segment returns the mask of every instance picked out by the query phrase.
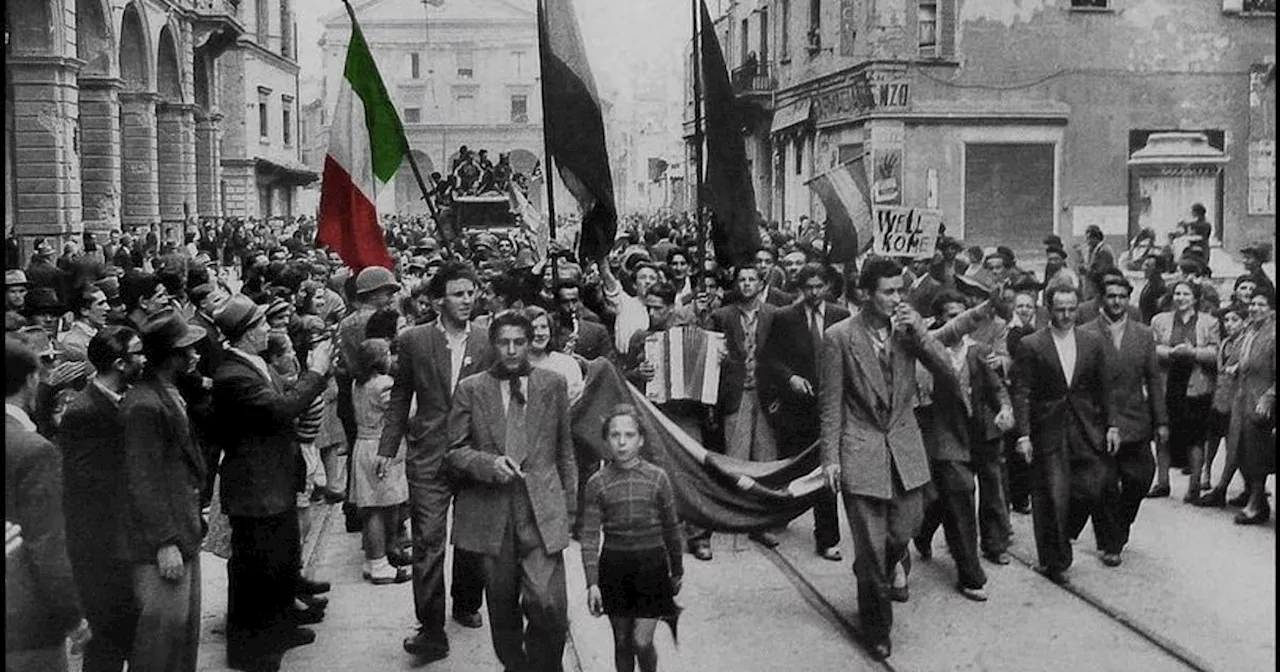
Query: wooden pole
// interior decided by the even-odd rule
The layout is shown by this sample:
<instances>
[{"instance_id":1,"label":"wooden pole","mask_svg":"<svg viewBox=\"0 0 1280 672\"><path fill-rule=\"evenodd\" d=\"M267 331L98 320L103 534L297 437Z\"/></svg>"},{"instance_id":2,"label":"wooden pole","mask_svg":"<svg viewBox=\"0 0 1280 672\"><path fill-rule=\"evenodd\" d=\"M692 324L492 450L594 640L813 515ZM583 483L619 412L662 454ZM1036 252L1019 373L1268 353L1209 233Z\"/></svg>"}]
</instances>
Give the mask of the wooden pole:
<instances>
[{"instance_id":1,"label":"wooden pole","mask_svg":"<svg viewBox=\"0 0 1280 672\"><path fill-rule=\"evenodd\" d=\"M554 241L556 237L556 220L553 181L554 171L548 120L549 113L547 101L546 83L547 79L545 70L547 45L546 20L544 0L538 0L537 7L538 35L539 41L540 95L542 107L542 124L544 149L543 170L547 196L547 204L546 211L549 240Z\"/></svg>"},{"instance_id":2,"label":"wooden pole","mask_svg":"<svg viewBox=\"0 0 1280 672\"><path fill-rule=\"evenodd\" d=\"M694 138L695 143L694 152L695 173L694 194L695 218L697 237L697 250L696 257L698 274L706 271L706 229L703 216L702 197L703 165L703 142L701 88L701 32L706 26L699 27L699 0L691 0L693 36L692 56L693 60Z\"/></svg>"}]
</instances>

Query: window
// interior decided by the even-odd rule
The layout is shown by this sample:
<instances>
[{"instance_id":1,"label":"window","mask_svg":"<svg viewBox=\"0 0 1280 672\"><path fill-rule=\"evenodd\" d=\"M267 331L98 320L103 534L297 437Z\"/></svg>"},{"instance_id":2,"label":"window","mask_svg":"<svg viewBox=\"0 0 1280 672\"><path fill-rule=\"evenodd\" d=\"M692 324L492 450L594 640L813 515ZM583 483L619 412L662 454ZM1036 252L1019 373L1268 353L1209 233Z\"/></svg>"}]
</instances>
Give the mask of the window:
<instances>
[{"instance_id":1,"label":"window","mask_svg":"<svg viewBox=\"0 0 1280 672\"><path fill-rule=\"evenodd\" d=\"M420 108L404 108L404 123L420 123L421 119L421 113Z\"/></svg>"},{"instance_id":2,"label":"window","mask_svg":"<svg viewBox=\"0 0 1280 672\"><path fill-rule=\"evenodd\" d=\"M410 75L412 79L419 79L421 75L420 66L420 54L415 52L410 54Z\"/></svg>"},{"instance_id":3,"label":"window","mask_svg":"<svg viewBox=\"0 0 1280 672\"><path fill-rule=\"evenodd\" d=\"M740 37L741 41L740 50L740 62L745 63L747 60L749 52L749 20L744 18L741 22Z\"/></svg>"},{"instance_id":4,"label":"window","mask_svg":"<svg viewBox=\"0 0 1280 672\"><path fill-rule=\"evenodd\" d=\"M528 96L524 94L512 94L510 100L510 105L511 123L528 123Z\"/></svg>"},{"instance_id":5,"label":"window","mask_svg":"<svg viewBox=\"0 0 1280 672\"><path fill-rule=\"evenodd\" d=\"M458 49L456 54L457 64L456 72L459 79L472 79L474 72L474 52L469 48Z\"/></svg>"},{"instance_id":6,"label":"window","mask_svg":"<svg viewBox=\"0 0 1280 672\"><path fill-rule=\"evenodd\" d=\"M780 32L779 43L779 53L782 59L788 58L789 52L789 0L780 0L780 17L779 28Z\"/></svg>"},{"instance_id":7,"label":"window","mask_svg":"<svg viewBox=\"0 0 1280 672\"><path fill-rule=\"evenodd\" d=\"M759 29L759 35L760 43L759 58L762 65L767 67L769 59L769 46L770 42L769 35L769 16L767 8L761 10Z\"/></svg>"},{"instance_id":8,"label":"window","mask_svg":"<svg viewBox=\"0 0 1280 672\"><path fill-rule=\"evenodd\" d=\"M937 47L938 11L937 0L920 0L918 7L918 45L922 52L926 52L932 56Z\"/></svg>"},{"instance_id":9,"label":"window","mask_svg":"<svg viewBox=\"0 0 1280 672\"><path fill-rule=\"evenodd\" d=\"M809 27L807 35L807 47L811 54L815 53L821 50L821 0L810 0L809 15Z\"/></svg>"},{"instance_id":10,"label":"window","mask_svg":"<svg viewBox=\"0 0 1280 672\"><path fill-rule=\"evenodd\" d=\"M1071 9L1107 9L1109 6L1109 0L1071 0Z\"/></svg>"},{"instance_id":11,"label":"window","mask_svg":"<svg viewBox=\"0 0 1280 672\"><path fill-rule=\"evenodd\" d=\"M471 92L460 92L455 94L454 103L458 120L467 121L474 121L475 111L475 95Z\"/></svg>"},{"instance_id":12,"label":"window","mask_svg":"<svg viewBox=\"0 0 1280 672\"><path fill-rule=\"evenodd\" d=\"M269 25L268 0L256 0L255 7L256 31L256 36L257 42L261 45L266 45L269 38Z\"/></svg>"},{"instance_id":13,"label":"window","mask_svg":"<svg viewBox=\"0 0 1280 672\"><path fill-rule=\"evenodd\" d=\"M289 0L281 0L280 7L280 22L281 40L280 51L281 55L287 58L293 58L293 20L291 12Z\"/></svg>"},{"instance_id":14,"label":"window","mask_svg":"<svg viewBox=\"0 0 1280 672\"><path fill-rule=\"evenodd\" d=\"M803 138L797 138L794 143L794 173L800 176L803 172L803 165L804 143Z\"/></svg>"},{"instance_id":15,"label":"window","mask_svg":"<svg viewBox=\"0 0 1280 672\"><path fill-rule=\"evenodd\" d=\"M524 52L515 51L517 52L511 52L512 65L514 77L518 79L524 77L524 62L526 55Z\"/></svg>"},{"instance_id":16,"label":"window","mask_svg":"<svg viewBox=\"0 0 1280 672\"><path fill-rule=\"evenodd\" d=\"M271 93L271 89L261 88L258 89L258 121L260 138L264 140L269 139L269 101Z\"/></svg>"},{"instance_id":17,"label":"window","mask_svg":"<svg viewBox=\"0 0 1280 672\"><path fill-rule=\"evenodd\" d=\"M282 96L282 138L284 145L288 146L292 144L292 115L293 99L288 96Z\"/></svg>"}]
</instances>

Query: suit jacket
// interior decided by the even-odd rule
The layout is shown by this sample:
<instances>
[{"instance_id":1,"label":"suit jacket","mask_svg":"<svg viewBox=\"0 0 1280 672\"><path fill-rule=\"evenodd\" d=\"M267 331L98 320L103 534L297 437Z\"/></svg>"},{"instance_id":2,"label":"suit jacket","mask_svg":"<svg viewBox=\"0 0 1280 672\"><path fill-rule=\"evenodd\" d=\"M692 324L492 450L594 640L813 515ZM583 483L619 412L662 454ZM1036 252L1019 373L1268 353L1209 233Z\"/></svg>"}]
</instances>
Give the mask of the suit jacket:
<instances>
[{"instance_id":1,"label":"suit jacket","mask_svg":"<svg viewBox=\"0 0 1280 672\"><path fill-rule=\"evenodd\" d=\"M872 342L866 313L860 312L828 329L824 336L819 385L823 465L840 465L842 490L847 494L883 499L893 499L895 473L906 491L929 483L930 473L925 447L913 408L917 395L915 365L918 360L937 378L955 380L941 342L927 333L891 337L887 346L891 360L892 381L886 381Z\"/></svg>"},{"instance_id":2,"label":"suit jacket","mask_svg":"<svg viewBox=\"0 0 1280 672\"><path fill-rule=\"evenodd\" d=\"M745 335L738 303L719 308L712 313L712 330L724 333L726 338L727 355L722 364L718 398L718 409L723 413L735 413L740 406L745 383L746 369ZM769 338L777 308L763 302L759 308L755 338L756 380L758 390L763 381L765 346Z\"/></svg>"},{"instance_id":3,"label":"suit jacket","mask_svg":"<svg viewBox=\"0 0 1280 672\"><path fill-rule=\"evenodd\" d=\"M511 511L511 497L527 497L546 552L551 555L568 547L570 521L576 510L577 476L569 416L567 386L563 378L552 372L533 367L528 376L524 439L527 453L521 465L525 478L502 485L496 481L495 460L506 453L506 417L499 378L486 371L460 381L448 419L449 450L446 457L450 466L469 480L458 491L454 505L453 542L456 548L489 555L499 554Z\"/></svg>"},{"instance_id":4,"label":"suit jacket","mask_svg":"<svg viewBox=\"0 0 1280 672\"><path fill-rule=\"evenodd\" d=\"M241 354L229 349L213 377L214 412L220 427L220 441L224 454L221 470L221 505L228 516L263 517L277 515L295 509L295 494L302 482L301 455L296 438L295 419L309 409L313 401L324 390L326 378L312 371L303 371L292 388L288 390L274 370L267 379Z\"/></svg>"},{"instance_id":5,"label":"suit jacket","mask_svg":"<svg viewBox=\"0 0 1280 672\"><path fill-rule=\"evenodd\" d=\"M68 407L63 417L57 441L63 451L64 467L64 510L66 517L67 544L70 554L78 558L107 558L119 561L129 560L127 527L130 517L129 494L126 488L124 425L118 403L106 395L97 384L90 384Z\"/></svg>"},{"instance_id":6,"label":"suit jacket","mask_svg":"<svg viewBox=\"0 0 1280 672\"><path fill-rule=\"evenodd\" d=\"M66 546L63 510L61 457L57 448L45 438L23 427L19 421L5 414L5 519L21 526L23 545L14 556L6 558L5 652L47 648L60 644L81 619L81 609Z\"/></svg>"},{"instance_id":7,"label":"suit jacket","mask_svg":"<svg viewBox=\"0 0 1280 672\"><path fill-rule=\"evenodd\" d=\"M573 354L579 355L588 360L595 359L601 357L611 358L615 355L612 338L605 327L597 322L590 321L584 317L580 317L578 321L578 336L574 345ZM567 337L573 325L563 325L562 339Z\"/></svg>"},{"instance_id":8,"label":"suit jacket","mask_svg":"<svg viewBox=\"0 0 1280 672\"><path fill-rule=\"evenodd\" d=\"M1022 338L1015 355L1013 378L1013 400L1018 436L1029 436L1036 451L1045 454L1063 451L1080 452L1088 450L1101 451L1105 450L1105 432L1108 427L1114 426L1110 412L1110 380L1105 345L1095 332L1077 327L1075 333L1077 353L1072 382L1068 387L1049 327Z\"/></svg>"},{"instance_id":9,"label":"suit jacket","mask_svg":"<svg viewBox=\"0 0 1280 672\"><path fill-rule=\"evenodd\" d=\"M1100 316L1081 328L1093 332L1103 341L1108 357L1112 397L1109 404L1113 424L1120 430L1122 442L1150 442L1155 426L1168 425L1164 381L1156 353L1155 339L1151 329L1131 316L1126 320L1119 350L1115 346L1105 316Z\"/></svg>"},{"instance_id":10,"label":"suit jacket","mask_svg":"<svg viewBox=\"0 0 1280 672\"><path fill-rule=\"evenodd\" d=\"M760 390L761 405L768 408L778 401L788 406L782 412L811 414L816 428L818 416L816 398L795 394L790 388L789 381L792 376L799 376L807 380L816 389L818 382L818 358L821 353L815 349L809 326L807 306L802 302L781 309L775 314L772 327L758 363L758 377L761 381ZM823 331L849 317L849 311L831 302L825 302L823 321L821 327Z\"/></svg>"},{"instance_id":11,"label":"suit jacket","mask_svg":"<svg viewBox=\"0 0 1280 672\"><path fill-rule=\"evenodd\" d=\"M129 504L128 535L130 558L135 563L156 563L156 552L163 546L176 543L184 559L196 557L200 551L200 542L203 535L200 498L200 490L205 478L204 456L195 441L188 414L162 387L158 379L139 382L128 391L121 403L120 414L124 427L125 478Z\"/></svg>"},{"instance_id":12,"label":"suit jacket","mask_svg":"<svg viewBox=\"0 0 1280 672\"><path fill-rule=\"evenodd\" d=\"M790 306L795 301L796 295L787 292L770 285L767 289L764 300L766 304L779 308Z\"/></svg>"},{"instance_id":13,"label":"suit jacket","mask_svg":"<svg viewBox=\"0 0 1280 672\"><path fill-rule=\"evenodd\" d=\"M407 328L397 336L398 362L378 454L389 457L397 454L402 438L408 441L407 461L415 465L416 473L427 479L439 475L449 443L447 424L455 390L450 389L451 362L447 339L439 322ZM488 368L495 358L489 343L487 330L480 324L472 323L458 383L471 375ZM411 419L409 413L411 402L416 394L417 412Z\"/></svg>"},{"instance_id":14,"label":"suit jacket","mask_svg":"<svg viewBox=\"0 0 1280 672\"><path fill-rule=\"evenodd\" d=\"M1199 311L1195 331L1195 360L1186 393L1187 397L1198 397L1212 394L1214 390L1216 374L1215 368L1220 335L1217 319L1208 313ZM1161 371L1166 374L1171 348L1174 312L1164 312L1157 315L1152 319L1151 328L1156 340L1156 355L1164 366Z\"/></svg>"},{"instance_id":15,"label":"suit jacket","mask_svg":"<svg viewBox=\"0 0 1280 672\"><path fill-rule=\"evenodd\" d=\"M995 424L995 417L1003 407L1012 407L1009 394L1001 378L986 362L986 358L994 351L984 343L971 343L965 357L970 389L969 406L965 404L958 379L944 379L933 387L931 404L919 408L924 419L921 428L929 458L935 461L954 461L965 462L981 458L990 459L996 456L981 453L986 443L1001 437L1003 433Z\"/></svg>"}]
</instances>

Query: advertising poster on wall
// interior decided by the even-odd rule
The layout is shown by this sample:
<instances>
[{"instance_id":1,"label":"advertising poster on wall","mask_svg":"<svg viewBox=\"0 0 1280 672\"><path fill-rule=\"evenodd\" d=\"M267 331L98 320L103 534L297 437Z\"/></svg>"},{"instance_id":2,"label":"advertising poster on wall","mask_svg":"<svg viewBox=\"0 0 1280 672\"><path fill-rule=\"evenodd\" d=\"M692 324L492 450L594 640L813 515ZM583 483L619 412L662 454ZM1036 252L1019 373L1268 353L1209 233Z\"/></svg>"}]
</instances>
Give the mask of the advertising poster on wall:
<instances>
[{"instance_id":1,"label":"advertising poster on wall","mask_svg":"<svg viewBox=\"0 0 1280 672\"><path fill-rule=\"evenodd\" d=\"M903 201L903 169L904 127L900 124L884 126L873 126L871 130L872 162L871 167L871 181L872 201L873 205L901 205Z\"/></svg>"}]
</instances>

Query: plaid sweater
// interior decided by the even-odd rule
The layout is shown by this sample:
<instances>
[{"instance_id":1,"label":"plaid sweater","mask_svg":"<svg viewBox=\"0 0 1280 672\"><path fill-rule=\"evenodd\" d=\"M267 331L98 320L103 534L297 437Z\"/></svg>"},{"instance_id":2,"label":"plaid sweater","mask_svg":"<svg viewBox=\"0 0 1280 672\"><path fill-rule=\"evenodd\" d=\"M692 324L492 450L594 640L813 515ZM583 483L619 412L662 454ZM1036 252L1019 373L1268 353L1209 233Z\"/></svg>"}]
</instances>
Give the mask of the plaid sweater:
<instances>
[{"instance_id":1,"label":"plaid sweater","mask_svg":"<svg viewBox=\"0 0 1280 672\"><path fill-rule=\"evenodd\" d=\"M588 585L597 585L602 531L604 547L615 550L643 550L666 547L671 574L676 577L683 574L682 558L683 542L673 489L668 476L662 469L642 459L635 467L623 468L608 464L591 477L586 486L585 507L581 537L581 552Z\"/></svg>"}]
</instances>

